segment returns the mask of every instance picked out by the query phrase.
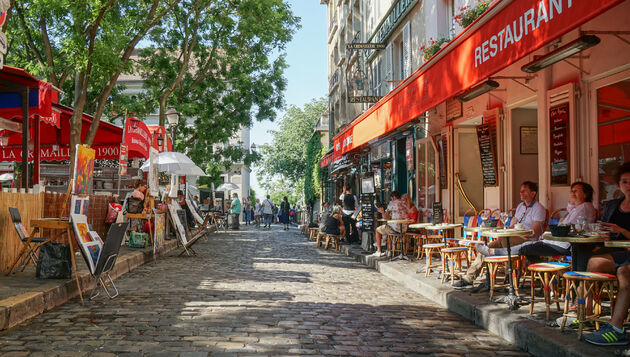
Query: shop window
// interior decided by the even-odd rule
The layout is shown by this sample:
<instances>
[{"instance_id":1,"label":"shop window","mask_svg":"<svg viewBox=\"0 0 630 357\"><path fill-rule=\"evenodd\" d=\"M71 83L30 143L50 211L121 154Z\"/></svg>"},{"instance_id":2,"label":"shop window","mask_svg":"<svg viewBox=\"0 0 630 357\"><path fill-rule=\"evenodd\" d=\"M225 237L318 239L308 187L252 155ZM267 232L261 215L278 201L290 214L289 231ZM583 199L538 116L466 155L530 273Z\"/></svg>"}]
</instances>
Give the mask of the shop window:
<instances>
[{"instance_id":1,"label":"shop window","mask_svg":"<svg viewBox=\"0 0 630 357\"><path fill-rule=\"evenodd\" d=\"M417 147L417 166L418 206L419 210L427 210L431 208L433 203L437 201L437 196L439 188L438 179L439 174L438 170L436 150L435 142L433 138L427 138L419 141Z\"/></svg>"},{"instance_id":2,"label":"shop window","mask_svg":"<svg viewBox=\"0 0 630 357\"><path fill-rule=\"evenodd\" d=\"M630 79L622 81L597 90L598 108L599 180L599 193L600 207L603 202L623 196L617 186L614 177L617 167L623 163L630 161Z\"/></svg>"}]
</instances>

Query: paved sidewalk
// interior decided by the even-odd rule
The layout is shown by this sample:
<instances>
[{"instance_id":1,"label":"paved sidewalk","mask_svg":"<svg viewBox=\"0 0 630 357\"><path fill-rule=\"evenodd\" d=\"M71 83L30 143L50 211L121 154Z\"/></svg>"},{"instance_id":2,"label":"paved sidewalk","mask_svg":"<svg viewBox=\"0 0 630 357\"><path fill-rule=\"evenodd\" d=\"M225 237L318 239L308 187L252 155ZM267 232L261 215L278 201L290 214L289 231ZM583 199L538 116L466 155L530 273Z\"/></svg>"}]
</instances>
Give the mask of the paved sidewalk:
<instances>
[{"instance_id":1,"label":"paved sidewalk","mask_svg":"<svg viewBox=\"0 0 630 357\"><path fill-rule=\"evenodd\" d=\"M505 304L501 304L490 302L488 291L472 293L468 290L458 291L453 289L449 282L441 283L437 277L437 273L432 273L430 277L425 277L424 271L425 263L424 259L410 262L401 260L393 262L384 257L379 259L370 256L358 246L341 245L341 254L345 254L366 265L376 269L383 275L431 300L440 306L454 312L481 327L499 335L523 349L536 356L576 357L599 356L614 356L621 352L620 347L598 347L577 339L577 330L568 328L562 333L558 327L548 326L551 321L545 321L545 310L543 302L536 302L533 316L529 314L529 303L518 310L510 312ZM521 296L530 297L530 289L520 289ZM553 320L562 314L556 312L555 304L551 308ZM496 298L506 293L495 293ZM422 270L422 274L417 274L418 270Z\"/></svg>"},{"instance_id":2,"label":"paved sidewalk","mask_svg":"<svg viewBox=\"0 0 630 357\"><path fill-rule=\"evenodd\" d=\"M140 267L117 280L121 295L114 300L101 300L81 306L75 299L24 324L0 333L0 353L11 352L15 355L49 356L56 355L180 355L185 356L226 355L339 355L384 356L420 355L441 356L526 356L523 352L501 338L475 326L466 320L342 254L316 249L293 229L285 232L275 225L272 231L254 230L243 225L240 232L212 233L208 242L200 242L195 247L200 256L191 258L172 256Z\"/></svg>"}]
</instances>

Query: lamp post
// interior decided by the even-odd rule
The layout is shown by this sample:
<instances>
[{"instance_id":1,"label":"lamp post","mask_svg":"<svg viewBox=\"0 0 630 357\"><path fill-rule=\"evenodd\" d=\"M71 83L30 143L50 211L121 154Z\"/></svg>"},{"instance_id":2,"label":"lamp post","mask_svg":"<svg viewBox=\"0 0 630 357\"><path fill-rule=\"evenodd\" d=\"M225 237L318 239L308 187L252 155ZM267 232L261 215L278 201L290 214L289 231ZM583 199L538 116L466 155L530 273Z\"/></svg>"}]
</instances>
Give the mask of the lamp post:
<instances>
[{"instance_id":1,"label":"lamp post","mask_svg":"<svg viewBox=\"0 0 630 357\"><path fill-rule=\"evenodd\" d=\"M174 108L170 108L165 112L170 128L171 126L171 138L173 146L173 150L174 150L175 142L175 130L178 123L179 118L179 114L178 113Z\"/></svg>"},{"instance_id":2,"label":"lamp post","mask_svg":"<svg viewBox=\"0 0 630 357\"><path fill-rule=\"evenodd\" d=\"M255 143L252 143L250 147L250 149L252 153L256 153L257 151L257 147Z\"/></svg>"},{"instance_id":3,"label":"lamp post","mask_svg":"<svg viewBox=\"0 0 630 357\"><path fill-rule=\"evenodd\" d=\"M164 144L164 139L161 132L158 135L157 139L157 143L158 147L162 153L164 151L163 142Z\"/></svg>"}]
</instances>

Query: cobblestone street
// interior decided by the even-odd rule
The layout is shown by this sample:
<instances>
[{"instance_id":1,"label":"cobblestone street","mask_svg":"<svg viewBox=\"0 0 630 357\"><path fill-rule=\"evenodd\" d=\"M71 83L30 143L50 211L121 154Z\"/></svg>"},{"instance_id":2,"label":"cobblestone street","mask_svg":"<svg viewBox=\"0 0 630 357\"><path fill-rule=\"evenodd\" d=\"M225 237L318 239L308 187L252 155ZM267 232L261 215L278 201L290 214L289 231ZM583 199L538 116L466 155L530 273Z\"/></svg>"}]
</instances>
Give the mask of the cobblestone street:
<instances>
[{"instance_id":1,"label":"cobblestone street","mask_svg":"<svg viewBox=\"0 0 630 357\"><path fill-rule=\"evenodd\" d=\"M76 299L0 335L0 353L8 355L52 356L163 355L199 356L214 355L331 355L386 356L403 355L468 356L516 356L527 355L495 335L483 330L343 255L316 248L294 229L286 232L277 227L269 231L242 228L240 232L213 234L195 246L199 256L191 258L171 256L143 266L116 280L121 295L112 301L100 297L82 307Z\"/></svg>"}]
</instances>

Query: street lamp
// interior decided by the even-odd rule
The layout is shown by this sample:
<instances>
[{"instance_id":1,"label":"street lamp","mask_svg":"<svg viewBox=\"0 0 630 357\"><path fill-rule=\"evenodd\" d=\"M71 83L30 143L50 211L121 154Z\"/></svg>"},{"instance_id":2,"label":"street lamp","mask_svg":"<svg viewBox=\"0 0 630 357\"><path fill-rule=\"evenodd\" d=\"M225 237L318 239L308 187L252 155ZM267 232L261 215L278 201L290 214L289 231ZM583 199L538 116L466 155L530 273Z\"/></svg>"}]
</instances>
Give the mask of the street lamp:
<instances>
[{"instance_id":1,"label":"street lamp","mask_svg":"<svg viewBox=\"0 0 630 357\"><path fill-rule=\"evenodd\" d=\"M252 143L250 147L251 151L254 153L258 152L257 151L257 147L255 143Z\"/></svg>"},{"instance_id":2,"label":"street lamp","mask_svg":"<svg viewBox=\"0 0 630 357\"><path fill-rule=\"evenodd\" d=\"M173 146L174 148L175 142L175 130L178 123L179 118L179 114L178 113L174 108L170 108L165 112L170 127L171 127L172 134L171 132L171 138Z\"/></svg>"},{"instance_id":3,"label":"street lamp","mask_svg":"<svg viewBox=\"0 0 630 357\"><path fill-rule=\"evenodd\" d=\"M161 131L158 135L157 140L157 144L160 151L164 151L163 142L164 144L164 139L162 134Z\"/></svg>"}]
</instances>

